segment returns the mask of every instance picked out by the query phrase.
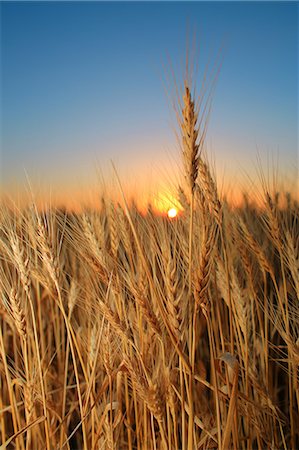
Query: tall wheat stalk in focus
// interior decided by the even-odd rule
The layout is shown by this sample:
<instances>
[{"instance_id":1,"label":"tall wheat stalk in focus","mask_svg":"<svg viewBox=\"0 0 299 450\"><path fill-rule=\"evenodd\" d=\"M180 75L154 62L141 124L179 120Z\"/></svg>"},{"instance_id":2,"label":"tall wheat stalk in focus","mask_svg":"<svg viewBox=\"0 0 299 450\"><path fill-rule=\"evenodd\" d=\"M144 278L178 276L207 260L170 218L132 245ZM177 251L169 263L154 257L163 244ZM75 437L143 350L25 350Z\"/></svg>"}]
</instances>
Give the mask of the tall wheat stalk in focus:
<instances>
[{"instance_id":1,"label":"tall wheat stalk in focus","mask_svg":"<svg viewBox=\"0 0 299 450\"><path fill-rule=\"evenodd\" d=\"M192 99L189 86L186 80L183 101L182 120L181 124L182 138L183 157L185 168L185 173L190 201L190 215L189 238L189 322L192 315L192 308L191 304L192 300L192 249L193 227L194 199L194 194L198 170L199 146L197 141L199 131L197 125L198 114L195 109L195 105ZM191 357L191 361L192 373L190 374L189 385L189 410L188 435L188 449L192 450L193 446L193 397L192 399L194 368L194 358ZM190 337L194 337L193 332L190 325ZM190 350L190 355L192 355L192 347Z\"/></svg>"}]
</instances>

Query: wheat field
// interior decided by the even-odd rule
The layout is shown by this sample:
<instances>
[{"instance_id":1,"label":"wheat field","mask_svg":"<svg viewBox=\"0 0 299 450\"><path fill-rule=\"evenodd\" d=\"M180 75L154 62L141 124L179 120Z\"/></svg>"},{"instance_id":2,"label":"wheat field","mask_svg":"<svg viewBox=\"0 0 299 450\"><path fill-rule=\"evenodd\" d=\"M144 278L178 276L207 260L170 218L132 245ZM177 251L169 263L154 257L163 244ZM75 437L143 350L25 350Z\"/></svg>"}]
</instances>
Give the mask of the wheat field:
<instances>
[{"instance_id":1,"label":"wheat field","mask_svg":"<svg viewBox=\"0 0 299 450\"><path fill-rule=\"evenodd\" d=\"M298 380L299 344L299 204L287 193L276 193L264 184L263 203L257 206L245 197L242 206L233 208L219 193L209 165L202 152L206 129L187 82L180 113L183 168L186 184L177 188L183 211L174 219L155 214L150 207L144 215L133 205L117 204L104 197L100 208L74 213L53 208L41 210L33 203L22 210L2 205L0 212L0 324L0 448L24 450L55 449L114 450L205 449L237 450L299 449L299 391Z\"/></svg>"}]
</instances>

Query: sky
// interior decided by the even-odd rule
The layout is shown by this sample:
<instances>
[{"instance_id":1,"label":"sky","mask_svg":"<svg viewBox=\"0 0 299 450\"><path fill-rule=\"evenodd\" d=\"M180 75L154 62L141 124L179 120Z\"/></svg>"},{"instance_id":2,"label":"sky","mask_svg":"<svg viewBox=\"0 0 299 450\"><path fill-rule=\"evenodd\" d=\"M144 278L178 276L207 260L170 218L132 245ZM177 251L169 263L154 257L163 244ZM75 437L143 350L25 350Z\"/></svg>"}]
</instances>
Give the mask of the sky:
<instances>
[{"instance_id":1,"label":"sky","mask_svg":"<svg viewBox=\"0 0 299 450\"><path fill-rule=\"evenodd\" d=\"M199 87L206 66L221 52L221 66L215 89L206 143L207 153L217 173L218 183L224 183L233 190L255 177L258 157L267 165L275 164L288 178L298 174L298 6L297 2L1 2L1 160L0 184L2 192L25 190L29 179L33 186L55 192L62 199L83 199L90 187L100 184L111 172L111 159L115 165L124 187L138 193L169 183L175 183L181 171L180 147L175 134L177 128L172 103L176 96L173 72L179 86L183 79L186 49L195 34L195 58L199 67L195 82Z\"/></svg>"}]
</instances>

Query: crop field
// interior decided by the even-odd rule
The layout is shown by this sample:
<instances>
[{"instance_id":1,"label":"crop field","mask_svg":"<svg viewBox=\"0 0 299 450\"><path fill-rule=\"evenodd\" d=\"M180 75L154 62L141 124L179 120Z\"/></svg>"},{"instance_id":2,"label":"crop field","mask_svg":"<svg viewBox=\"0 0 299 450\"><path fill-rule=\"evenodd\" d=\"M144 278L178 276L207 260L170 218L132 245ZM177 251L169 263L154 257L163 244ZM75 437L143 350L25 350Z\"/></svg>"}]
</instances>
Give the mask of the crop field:
<instances>
[{"instance_id":1,"label":"crop field","mask_svg":"<svg viewBox=\"0 0 299 450\"><path fill-rule=\"evenodd\" d=\"M205 127L189 86L186 82L179 116L184 182L177 190L181 209L166 216L156 214L150 207L142 214L134 204L128 204L125 195L119 204L103 196L100 208L74 213L53 208L39 209L34 202L22 209L2 204L0 214L0 429L1 449L33 450L46 449L123 450L208 449L233 450L299 449L299 394L298 375L299 353L299 208L298 201L286 192L276 192L264 181L261 204L257 205L246 197L240 207L233 207L218 193L214 176L203 151Z\"/></svg>"}]
</instances>

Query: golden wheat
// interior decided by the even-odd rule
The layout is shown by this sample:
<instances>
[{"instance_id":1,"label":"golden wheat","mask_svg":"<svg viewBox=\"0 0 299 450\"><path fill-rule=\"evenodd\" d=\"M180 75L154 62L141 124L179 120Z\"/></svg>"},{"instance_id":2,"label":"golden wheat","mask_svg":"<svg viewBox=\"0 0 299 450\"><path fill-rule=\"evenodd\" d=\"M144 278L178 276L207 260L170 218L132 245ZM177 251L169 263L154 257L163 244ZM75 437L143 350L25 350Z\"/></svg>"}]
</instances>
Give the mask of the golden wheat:
<instances>
[{"instance_id":1,"label":"golden wheat","mask_svg":"<svg viewBox=\"0 0 299 450\"><path fill-rule=\"evenodd\" d=\"M184 211L173 221L156 215L151 208L142 215L134 204L121 206L103 197L101 208L77 214L52 209L41 213L35 206L20 210L1 206L0 223L0 437L3 447L21 450L48 449L182 450L205 449L295 449L299 447L299 431L296 425L299 415L298 367L299 363L299 264L299 205L288 193L286 207L264 189L264 209L255 207L245 198L243 206L234 209L220 197L210 167L202 155L205 133L190 88L186 82L181 119L183 156L188 192L179 186L178 191Z\"/></svg>"}]
</instances>

